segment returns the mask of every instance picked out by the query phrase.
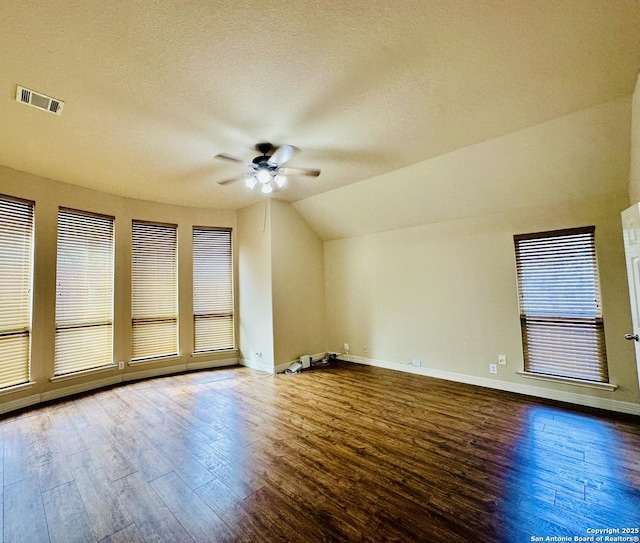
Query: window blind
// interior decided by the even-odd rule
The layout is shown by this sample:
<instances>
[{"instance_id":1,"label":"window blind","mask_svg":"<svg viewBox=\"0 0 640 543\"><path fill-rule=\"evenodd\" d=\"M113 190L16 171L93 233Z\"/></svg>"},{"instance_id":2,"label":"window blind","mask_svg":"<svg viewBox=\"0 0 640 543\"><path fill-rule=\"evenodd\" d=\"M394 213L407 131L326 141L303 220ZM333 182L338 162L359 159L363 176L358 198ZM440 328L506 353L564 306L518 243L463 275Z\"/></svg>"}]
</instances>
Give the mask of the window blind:
<instances>
[{"instance_id":1,"label":"window blind","mask_svg":"<svg viewBox=\"0 0 640 543\"><path fill-rule=\"evenodd\" d=\"M176 355L178 351L178 306L177 283L177 226L165 225L133 221L132 226L132 329L133 333L132 360Z\"/></svg>"},{"instance_id":2,"label":"window blind","mask_svg":"<svg viewBox=\"0 0 640 543\"><path fill-rule=\"evenodd\" d=\"M56 287L56 327L54 375L62 375L113 364L113 303L114 281L114 218L61 208L58 213L57 266Z\"/></svg>"},{"instance_id":3,"label":"window blind","mask_svg":"<svg viewBox=\"0 0 640 543\"><path fill-rule=\"evenodd\" d=\"M224 229L193 228L193 257L194 329L195 333L194 344L195 352L235 349L232 246L231 231Z\"/></svg>"},{"instance_id":4,"label":"window blind","mask_svg":"<svg viewBox=\"0 0 640 543\"><path fill-rule=\"evenodd\" d=\"M0 196L0 372L0 389L24 383L29 381L31 310L31 300L33 269L33 204Z\"/></svg>"},{"instance_id":5,"label":"window blind","mask_svg":"<svg viewBox=\"0 0 640 543\"><path fill-rule=\"evenodd\" d=\"M600 382L608 382L608 375L598 273L595 248L595 227L585 227L576 229L515 236L515 241L521 324L524 351L525 371L548 375Z\"/></svg>"}]
</instances>

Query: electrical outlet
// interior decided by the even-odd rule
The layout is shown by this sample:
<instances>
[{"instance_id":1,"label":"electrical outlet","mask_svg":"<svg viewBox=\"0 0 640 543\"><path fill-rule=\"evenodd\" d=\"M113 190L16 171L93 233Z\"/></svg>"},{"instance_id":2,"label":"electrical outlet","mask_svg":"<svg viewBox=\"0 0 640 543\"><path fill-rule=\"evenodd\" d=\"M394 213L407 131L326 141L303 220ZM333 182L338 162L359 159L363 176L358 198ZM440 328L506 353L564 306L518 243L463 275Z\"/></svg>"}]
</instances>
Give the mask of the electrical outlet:
<instances>
[{"instance_id":1,"label":"electrical outlet","mask_svg":"<svg viewBox=\"0 0 640 543\"><path fill-rule=\"evenodd\" d=\"M263 353L261 351L257 351L256 353L256 357L258 358L262 358L263 357Z\"/></svg>"},{"instance_id":2,"label":"electrical outlet","mask_svg":"<svg viewBox=\"0 0 640 543\"><path fill-rule=\"evenodd\" d=\"M345 342L343 345L344 351L347 352L349 351L349 344Z\"/></svg>"},{"instance_id":3,"label":"electrical outlet","mask_svg":"<svg viewBox=\"0 0 640 543\"><path fill-rule=\"evenodd\" d=\"M412 361L412 365L415 367L421 367L421 360L417 359L413 359Z\"/></svg>"},{"instance_id":4,"label":"electrical outlet","mask_svg":"<svg viewBox=\"0 0 640 543\"><path fill-rule=\"evenodd\" d=\"M501 365L505 365L507 364L506 355L502 354L499 354L498 357L498 363Z\"/></svg>"},{"instance_id":5,"label":"electrical outlet","mask_svg":"<svg viewBox=\"0 0 640 543\"><path fill-rule=\"evenodd\" d=\"M367 351L367 347L365 346L367 345L363 346L363 352L366 353Z\"/></svg>"},{"instance_id":6,"label":"electrical outlet","mask_svg":"<svg viewBox=\"0 0 640 543\"><path fill-rule=\"evenodd\" d=\"M124 365L125 365L124 361L120 361L118 364L118 368L119 370L123 370L124 369Z\"/></svg>"},{"instance_id":7,"label":"electrical outlet","mask_svg":"<svg viewBox=\"0 0 640 543\"><path fill-rule=\"evenodd\" d=\"M497 374L498 373L497 366L496 364L490 364L489 367L490 373L495 374Z\"/></svg>"}]
</instances>

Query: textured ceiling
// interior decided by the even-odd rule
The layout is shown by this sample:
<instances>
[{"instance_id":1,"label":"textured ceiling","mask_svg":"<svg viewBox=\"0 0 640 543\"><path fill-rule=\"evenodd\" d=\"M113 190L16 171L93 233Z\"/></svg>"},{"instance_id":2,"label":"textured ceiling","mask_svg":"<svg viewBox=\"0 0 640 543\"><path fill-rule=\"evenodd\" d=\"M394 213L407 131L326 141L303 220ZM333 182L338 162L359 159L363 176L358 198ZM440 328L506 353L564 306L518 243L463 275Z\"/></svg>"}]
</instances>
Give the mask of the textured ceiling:
<instances>
[{"instance_id":1,"label":"textured ceiling","mask_svg":"<svg viewBox=\"0 0 640 543\"><path fill-rule=\"evenodd\" d=\"M261 200L262 194L248 191L242 183L221 187L215 181L244 172L243 166L214 160L216 153L228 153L250 160L257 141L293 144L303 149L288 165L322 169L320 178L294 178L278 198L295 201L385 173L526 127L631 94L638 71L638 2L634 0L412 0L393 2L356 0L339 3L320 3L315 0L154 1L5 0L2 5L0 24L0 164L42 176L134 198L194 206L233 209ZM21 85L66 101L61 118L15 102L15 85Z\"/></svg>"}]
</instances>

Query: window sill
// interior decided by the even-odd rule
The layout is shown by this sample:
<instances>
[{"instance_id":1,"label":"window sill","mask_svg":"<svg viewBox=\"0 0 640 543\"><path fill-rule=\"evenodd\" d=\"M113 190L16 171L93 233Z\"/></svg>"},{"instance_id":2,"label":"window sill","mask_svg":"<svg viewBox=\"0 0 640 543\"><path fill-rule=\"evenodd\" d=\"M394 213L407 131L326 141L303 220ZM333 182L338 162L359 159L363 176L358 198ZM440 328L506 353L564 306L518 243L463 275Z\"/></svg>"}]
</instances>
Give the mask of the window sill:
<instances>
[{"instance_id":1,"label":"window sill","mask_svg":"<svg viewBox=\"0 0 640 543\"><path fill-rule=\"evenodd\" d=\"M529 372L521 371L516 372L525 378L568 384L582 387L591 388L602 390L613 391L617 390L617 385L609 383L601 383L571 378L545 375Z\"/></svg>"},{"instance_id":2,"label":"window sill","mask_svg":"<svg viewBox=\"0 0 640 543\"><path fill-rule=\"evenodd\" d=\"M0 396L4 395L18 392L29 388L36 384L35 382L28 382L15 385L11 386L0 390Z\"/></svg>"},{"instance_id":3,"label":"window sill","mask_svg":"<svg viewBox=\"0 0 640 543\"><path fill-rule=\"evenodd\" d=\"M145 358L135 359L128 362L129 366L133 366L153 364L161 362L172 361L181 361L183 357L179 354L175 354L173 355L161 356L150 358Z\"/></svg>"},{"instance_id":4,"label":"window sill","mask_svg":"<svg viewBox=\"0 0 640 543\"><path fill-rule=\"evenodd\" d=\"M63 381L103 372L113 370L118 368L117 364L109 364L109 365L88 369L60 375L54 376L50 378L50 382L56 382Z\"/></svg>"}]
</instances>

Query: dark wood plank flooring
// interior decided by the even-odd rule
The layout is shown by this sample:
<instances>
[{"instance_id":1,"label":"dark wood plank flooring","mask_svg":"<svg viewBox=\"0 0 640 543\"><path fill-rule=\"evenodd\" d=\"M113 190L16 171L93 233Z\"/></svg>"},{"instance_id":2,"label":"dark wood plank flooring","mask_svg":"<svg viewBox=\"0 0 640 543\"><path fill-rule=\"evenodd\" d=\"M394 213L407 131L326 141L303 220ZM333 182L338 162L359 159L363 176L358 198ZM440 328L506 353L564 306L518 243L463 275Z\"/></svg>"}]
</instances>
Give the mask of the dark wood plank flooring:
<instances>
[{"instance_id":1,"label":"dark wood plank flooring","mask_svg":"<svg viewBox=\"0 0 640 543\"><path fill-rule=\"evenodd\" d=\"M597 536L595 530L621 531L615 535L640 536L640 427L638 418L613 415L445 381L338 361L297 375L268 376L245 368L227 368L143 381L72 398L0 418L0 510L0 539L3 543L200 541L293 542L389 541L408 542L529 542L554 537Z\"/></svg>"}]
</instances>

